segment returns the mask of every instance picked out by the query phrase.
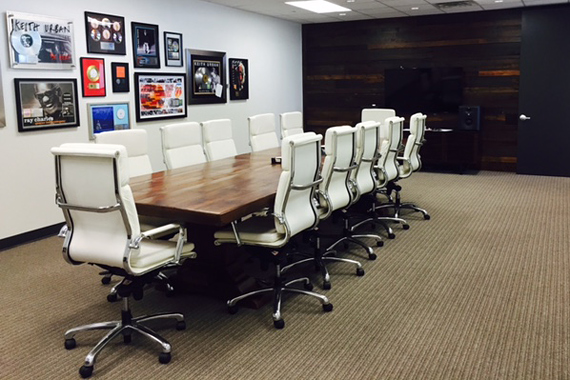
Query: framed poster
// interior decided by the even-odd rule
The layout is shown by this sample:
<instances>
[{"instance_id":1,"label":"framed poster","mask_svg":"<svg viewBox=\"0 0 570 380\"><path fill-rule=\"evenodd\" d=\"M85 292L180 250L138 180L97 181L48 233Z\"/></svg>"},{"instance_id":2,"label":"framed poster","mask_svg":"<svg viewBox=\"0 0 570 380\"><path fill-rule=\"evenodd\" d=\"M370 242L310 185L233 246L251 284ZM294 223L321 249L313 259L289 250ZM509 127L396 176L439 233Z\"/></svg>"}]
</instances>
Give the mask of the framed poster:
<instances>
[{"instance_id":1,"label":"framed poster","mask_svg":"<svg viewBox=\"0 0 570 380\"><path fill-rule=\"evenodd\" d=\"M132 29L133 46L134 66L136 68L160 68L159 49L159 30L158 25L146 24L133 22L131 23Z\"/></svg>"},{"instance_id":2,"label":"framed poster","mask_svg":"<svg viewBox=\"0 0 570 380\"><path fill-rule=\"evenodd\" d=\"M95 137L95 134L107 131L130 129L130 121L129 102L118 102L116 103L97 103L87 104L88 110L89 133L89 137L92 141Z\"/></svg>"},{"instance_id":3,"label":"framed poster","mask_svg":"<svg viewBox=\"0 0 570 380\"><path fill-rule=\"evenodd\" d=\"M228 63L230 74L229 73L230 100L239 100L248 99L249 95L248 76L248 59L229 58L229 63Z\"/></svg>"},{"instance_id":4,"label":"framed poster","mask_svg":"<svg viewBox=\"0 0 570 380\"><path fill-rule=\"evenodd\" d=\"M113 92L130 92L129 76L129 72L128 63L123 63L113 62L111 63L112 77L112 86Z\"/></svg>"},{"instance_id":5,"label":"framed poster","mask_svg":"<svg viewBox=\"0 0 570 380\"><path fill-rule=\"evenodd\" d=\"M91 97L106 96L105 71L104 59L100 58L80 58L81 65L82 81L82 93L83 97Z\"/></svg>"},{"instance_id":6,"label":"framed poster","mask_svg":"<svg viewBox=\"0 0 570 380\"><path fill-rule=\"evenodd\" d=\"M10 62L12 68L21 69L71 69L75 67L75 60L73 32L73 24L71 20L31 14L6 11Z\"/></svg>"},{"instance_id":7,"label":"framed poster","mask_svg":"<svg viewBox=\"0 0 570 380\"><path fill-rule=\"evenodd\" d=\"M165 59L165 66L181 67L183 66L182 39L182 34L178 33L170 32L164 32Z\"/></svg>"},{"instance_id":8,"label":"framed poster","mask_svg":"<svg viewBox=\"0 0 570 380\"><path fill-rule=\"evenodd\" d=\"M77 86L77 81L75 78L67 79L45 79L14 79L15 83L16 104L17 108L18 130L21 132L43 129L67 127L75 127L79 126L79 120Z\"/></svg>"},{"instance_id":9,"label":"framed poster","mask_svg":"<svg viewBox=\"0 0 570 380\"><path fill-rule=\"evenodd\" d=\"M186 95L186 75L182 73L135 73L135 95L136 117L136 121L149 121L170 118L182 118L187 116Z\"/></svg>"},{"instance_id":10,"label":"framed poster","mask_svg":"<svg viewBox=\"0 0 570 380\"><path fill-rule=\"evenodd\" d=\"M85 22L87 45L87 53L126 55L125 28L125 24L124 17L85 11Z\"/></svg>"},{"instance_id":11,"label":"framed poster","mask_svg":"<svg viewBox=\"0 0 570 380\"><path fill-rule=\"evenodd\" d=\"M225 78L225 62L226 52L220 52L186 49L187 69L187 73L189 78L189 104L226 103Z\"/></svg>"}]
</instances>

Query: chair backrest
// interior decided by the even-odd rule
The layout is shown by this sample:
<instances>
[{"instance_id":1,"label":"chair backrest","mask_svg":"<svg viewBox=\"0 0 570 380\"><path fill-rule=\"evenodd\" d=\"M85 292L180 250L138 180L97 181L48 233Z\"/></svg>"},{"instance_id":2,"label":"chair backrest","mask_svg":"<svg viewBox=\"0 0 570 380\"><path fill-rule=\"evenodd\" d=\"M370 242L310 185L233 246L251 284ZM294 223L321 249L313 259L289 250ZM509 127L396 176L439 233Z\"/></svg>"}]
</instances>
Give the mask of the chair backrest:
<instances>
[{"instance_id":1,"label":"chair backrest","mask_svg":"<svg viewBox=\"0 0 570 380\"><path fill-rule=\"evenodd\" d=\"M399 175L397 158L402 139L404 118L398 117L389 117L380 127L380 139L381 143L380 150L380 157L378 163L378 165L382 173L380 186L384 185L388 182L397 179Z\"/></svg>"},{"instance_id":2,"label":"chair backrest","mask_svg":"<svg viewBox=\"0 0 570 380\"><path fill-rule=\"evenodd\" d=\"M86 262L123 268L131 261L127 254L138 255L138 251L129 249L130 241L141 234L135 205L129 182L129 166L126 148L122 145L100 144L64 144L51 150L55 157L57 203L62 208L68 229L64 245L64 258L73 265Z\"/></svg>"},{"instance_id":3,"label":"chair backrest","mask_svg":"<svg viewBox=\"0 0 570 380\"><path fill-rule=\"evenodd\" d=\"M379 122L383 124L387 118L396 116L396 112L394 109L382 108L366 108L361 111L361 121L375 121Z\"/></svg>"},{"instance_id":4,"label":"chair backrest","mask_svg":"<svg viewBox=\"0 0 570 380\"><path fill-rule=\"evenodd\" d=\"M287 137L283 140L281 146L282 164L282 171L279 181L274 204L274 212L276 216L275 226L278 232L287 233L291 236L316 226L319 220L316 208L313 201L319 178L321 163L321 145L322 136L310 132ZM284 223L279 222L280 217Z\"/></svg>"},{"instance_id":5,"label":"chair backrest","mask_svg":"<svg viewBox=\"0 0 570 380\"><path fill-rule=\"evenodd\" d=\"M302 113L298 111L292 112L280 113L280 126L281 134L282 138L297 134L300 134L304 132L303 121L303 117Z\"/></svg>"},{"instance_id":6,"label":"chair backrest","mask_svg":"<svg viewBox=\"0 0 570 380\"><path fill-rule=\"evenodd\" d=\"M206 158L202 144L202 133L200 124L197 122L184 122L182 123L170 124L160 127L161 134L163 158L167 169L172 169L206 162Z\"/></svg>"},{"instance_id":7,"label":"chair backrest","mask_svg":"<svg viewBox=\"0 0 570 380\"><path fill-rule=\"evenodd\" d=\"M404 151L404 159L409 160L411 167L411 171L416 171L421 169L421 157L419 153L420 149L424 142L426 119L427 115L420 113L415 113L410 118L410 133L408 137Z\"/></svg>"},{"instance_id":8,"label":"chair backrest","mask_svg":"<svg viewBox=\"0 0 570 380\"><path fill-rule=\"evenodd\" d=\"M377 185L377 181L374 172L374 167L378 161L379 155L380 127L381 123L376 121L368 121L359 123L355 126L356 132L356 157L355 161L357 167L352 174L352 179L356 185L356 189L354 204L360 197L360 195L370 193L376 189Z\"/></svg>"},{"instance_id":9,"label":"chair backrest","mask_svg":"<svg viewBox=\"0 0 570 380\"><path fill-rule=\"evenodd\" d=\"M351 204L352 200L352 192L349 186L349 180L351 173L355 168L354 162L355 154L355 129L350 126L347 125L328 128L325 135L325 157L321 174L323 180L319 187L320 203L325 211L321 216L323 219L327 217L334 211L345 207Z\"/></svg>"},{"instance_id":10,"label":"chair backrest","mask_svg":"<svg viewBox=\"0 0 570 380\"><path fill-rule=\"evenodd\" d=\"M232 124L230 119L217 119L208 121L202 122L202 132L204 143L204 147L207 159L210 161L231 157L237 155L237 149L233 139Z\"/></svg>"},{"instance_id":11,"label":"chair backrest","mask_svg":"<svg viewBox=\"0 0 570 380\"><path fill-rule=\"evenodd\" d=\"M95 142L98 144L116 144L125 146L128 156L128 160L130 176L133 177L149 174L153 172L149 155L148 154L148 136L146 130L140 129L131 129L129 130L120 130L103 132L95 135Z\"/></svg>"},{"instance_id":12,"label":"chair backrest","mask_svg":"<svg viewBox=\"0 0 570 380\"><path fill-rule=\"evenodd\" d=\"M272 113L267 113L248 117L248 124L250 143L253 152L279 147L279 140L278 140L275 128L275 115Z\"/></svg>"}]
</instances>

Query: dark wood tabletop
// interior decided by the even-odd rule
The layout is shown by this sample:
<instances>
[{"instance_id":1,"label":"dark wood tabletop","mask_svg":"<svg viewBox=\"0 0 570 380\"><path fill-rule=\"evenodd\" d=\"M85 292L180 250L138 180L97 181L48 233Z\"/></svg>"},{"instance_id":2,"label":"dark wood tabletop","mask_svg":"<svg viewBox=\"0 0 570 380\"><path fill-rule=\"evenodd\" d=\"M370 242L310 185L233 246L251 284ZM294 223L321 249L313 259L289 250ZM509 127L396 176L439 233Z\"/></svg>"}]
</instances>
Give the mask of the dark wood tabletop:
<instances>
[{"instance_id":1,"label":"dark wood tabletop","mask_svg":"<svg viewBox=\"0 0 570 380\"><path fill-rule=\"evenodd\" d=\"M138 212L141 215L164 218L181 223L188 223L215 226L224 226L241 217L273 204L281 169L281 165L271 165L271 158L281 155L280 147L260 152L239 155L234 157L146 175L133 178L130 182Z\"/></svg>"}]
</instances>

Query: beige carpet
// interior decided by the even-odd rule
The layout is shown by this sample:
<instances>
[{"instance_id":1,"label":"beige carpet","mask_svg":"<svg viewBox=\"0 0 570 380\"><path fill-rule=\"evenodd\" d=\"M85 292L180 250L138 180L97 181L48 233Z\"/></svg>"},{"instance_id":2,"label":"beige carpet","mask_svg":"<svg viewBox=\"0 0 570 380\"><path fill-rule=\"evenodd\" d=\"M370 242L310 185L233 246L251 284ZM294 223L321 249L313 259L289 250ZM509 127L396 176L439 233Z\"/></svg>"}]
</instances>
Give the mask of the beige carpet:
<instances>
[{"instance_id":1,"label":"beige carpet","mask_svg":"<svg viewBox=\"0 0 570 380\"><path fill-rule=\"evenodd\" d=\"M259 310L243 309L236 315L228 315L223 301L190 295L167 298L160 292L148 291L142 301L133 303L133 314L175 310L185 313L188 327L183 333L163 324L154 325L173 344L173 359L169 365L158 364L158 348L134 335L131 346L118 341L99 356L93 378L100 379L512 379L570 379L570 274L569 223L570 179L484 172L474 175L437 174L421 172L402 182L404 199L413 200L430 211L433 220L425 221L418 215L406 215L411 227L407 232L396 229L397 239L386 241L375 262L362 259L367 275L356 277L352 267L341 265L332 266L333 288L327 292L335 311L323 314L317 301L297 296L288 297L284 307L285 330L274 330L268 306ZM0 379L79 379L78 370L87 352L102 336L100 331L77 335L78 347L68 352L63 346L63 333L68 328L90 322L118 319L120 305L106 302L107 286L100 285L97 267L67 265L61 257L61 240L55 237L0 252Z\"/></svg>"}]
</instances>

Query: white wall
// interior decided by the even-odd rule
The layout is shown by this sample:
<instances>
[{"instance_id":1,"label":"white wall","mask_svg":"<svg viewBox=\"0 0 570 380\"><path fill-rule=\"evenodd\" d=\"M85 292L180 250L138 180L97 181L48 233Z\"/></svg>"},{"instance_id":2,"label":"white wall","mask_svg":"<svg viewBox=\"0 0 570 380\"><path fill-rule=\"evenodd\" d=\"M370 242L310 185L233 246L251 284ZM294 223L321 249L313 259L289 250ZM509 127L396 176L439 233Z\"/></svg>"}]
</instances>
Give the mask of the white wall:
<instances>
[{"instance_id":1,"label":"white wall","mask_svg":"<svg viewBox=\"0 0 570 380\"><path fill-rule=\"evenodd\" d=\"M9 65L5 11L11 11L66 18L74 21L75 51L76 57L100 57L105 59L106 73L110 76L110 62L129 62L132 87L133 71L150 72L154 70L133 68L130 26L131 21L160 25L161 72L184 72L185 68L165 67L162 33L168 31L183 33L184 48L225 51L228 58L249 58L249 101L229 101L225 104L188 106L188 120L197 122L217 118L232 118L234 126L234 136L240 153L249 151L247 135L247 117L259 113L271 112L277 115L282 112L302 109L301 25L196 0L122 0L100 0L85 8L87 2L68 0L37 1L29 0L0 0L2 15L0 30L0 59L6 120L6 126L0 128L0 239L52 225L63 221L62 213L54 204L54 163L49 148L68 142L88 142L88 127L85 103L107 101L131 101L131 120L135 122L133 93L114 94L109 87L105 98L80 98L80 127L18 133L13 78L77 78L81 84L78 60L76 69L64 71L11 69ZM127 56L86 54L84 15L85 10L123 16L127 25ZM133 127L146 129L149 134L151 157L155 172L164 169L161 156L159 127L166 121L134 123ZM182 121L186 119L173 119L168 122ZM107 86L111 84L107 77Z\"/></svg>"}]
</instances>

